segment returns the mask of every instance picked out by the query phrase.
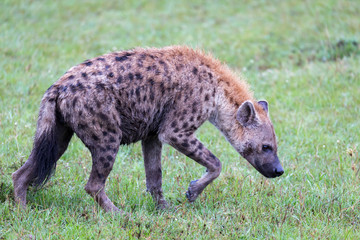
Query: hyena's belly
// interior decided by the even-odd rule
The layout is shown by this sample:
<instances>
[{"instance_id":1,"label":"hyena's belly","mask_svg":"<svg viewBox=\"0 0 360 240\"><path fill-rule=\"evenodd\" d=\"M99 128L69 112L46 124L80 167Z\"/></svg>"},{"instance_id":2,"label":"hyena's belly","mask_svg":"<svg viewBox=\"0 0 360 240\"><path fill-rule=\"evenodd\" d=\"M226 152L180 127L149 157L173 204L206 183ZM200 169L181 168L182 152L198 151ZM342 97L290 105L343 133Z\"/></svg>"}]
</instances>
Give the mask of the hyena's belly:
<instances>
[{"instance_id":1,"label":"hyena's belly","mask_svg":"<svg viewBox=\"0 0 360 240\"><path fill-rule=\"evenodd\" d=\"M166 119L168 113L171 108L171 104L160 100L156 103L151 104L151 102L144 103L134 100L128 98L127 100L121 99L117 100L115 104L115 109L119 115L120 121L120 129L122 133L122 137L121 144L128 144L136 142L145 138L149 135L156 135L159 131Z\"/></svg>"}]
</instances>

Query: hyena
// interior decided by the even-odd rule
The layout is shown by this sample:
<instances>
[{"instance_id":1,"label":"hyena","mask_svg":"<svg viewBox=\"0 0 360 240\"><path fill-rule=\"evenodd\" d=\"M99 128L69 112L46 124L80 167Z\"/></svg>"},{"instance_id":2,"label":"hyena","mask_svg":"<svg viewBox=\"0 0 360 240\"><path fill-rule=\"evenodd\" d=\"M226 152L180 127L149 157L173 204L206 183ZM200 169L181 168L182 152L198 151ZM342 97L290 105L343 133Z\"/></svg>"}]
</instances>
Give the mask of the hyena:
<instances>
[{"instance_id":1,"label":"hyena","mask_svg":"<svg viewBox=\"0 0 360 240\"><path fill-rule=\"evenodd\" d=\"M146 185L158 207L163 208L169 206L163 196L162 185L161 154L163 144L168 144L206 168L206 173L199 179L191 182L186 195L189 201L193 202L209 183L219 176L222 166L218 158L207 149L195 136L195 131L207 120L220 130L225 137L236 150L241 155L264 176L270 178L282 175L284 171L278 159L276 138L273 126L270 120L267 101L256 101L246 82L232 73L228 67L204 52L181 46L172 46L159 49L154 48L144 49L140 48L106 54L73 67L47 90L42 98L32 152L23 166L12 174L16 202L26 207L26 193L29 185L42 186L50 177L55 169L56 163L66 149L74 132L90 151L92 158L92 169L85 189L105 211L120 211L105 194L104 188L106 180L112 169L120 145L134 143L141 140L146 176Z\"/></svg>"}]
</instances>

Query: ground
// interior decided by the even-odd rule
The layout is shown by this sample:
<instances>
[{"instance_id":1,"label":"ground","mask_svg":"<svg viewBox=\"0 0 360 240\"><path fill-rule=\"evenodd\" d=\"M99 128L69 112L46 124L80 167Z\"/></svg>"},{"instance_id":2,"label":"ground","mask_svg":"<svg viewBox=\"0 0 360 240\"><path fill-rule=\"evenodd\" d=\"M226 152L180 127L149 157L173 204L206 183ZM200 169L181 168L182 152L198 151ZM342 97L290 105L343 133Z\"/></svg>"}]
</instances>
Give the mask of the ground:
<instances>
[{"instance_id":1,"label":"ground","mask_svg":"<svg viewBox=\"0 0 360 240\"><path fill-rule=\"evenodd\" d=\"M358 15L360 6L356 1L218 1L159 1L155 3L147 1L88 1L84 3L69 1L4 1L0 3L0 163L0 239L30 238L91 239L151 238L158 239L225 239L254 238L287 239L292 238L359 239L360 211L360 156L360 93L360 28ZM14 203L11 173L22 165L30 153L40 100L45 90L72 66L85 60L108 52L142 46L159 47L176 44L184 44L205 49L246 77L258 99L265 99L269 102L270 114L278 137L279 155L286 173L280 178L268 180L247 164L213 126L206 124L198 131L198 137L223 163L222 175L192 204L188 203L184 194L190 181L201 175L204 171L202 167L166 145L163 152L163 189L172 209L158 212L147 190L140 143L121 148L107 186L108 195L118 207L129 213L130 217L114 216L99 209L83 189L91 168L90 154L78 139L73 139L68 150L58 163L56 174L44 188L36 192L29 190L27 213L17 209Z\"/></svg>"}]
</instances>

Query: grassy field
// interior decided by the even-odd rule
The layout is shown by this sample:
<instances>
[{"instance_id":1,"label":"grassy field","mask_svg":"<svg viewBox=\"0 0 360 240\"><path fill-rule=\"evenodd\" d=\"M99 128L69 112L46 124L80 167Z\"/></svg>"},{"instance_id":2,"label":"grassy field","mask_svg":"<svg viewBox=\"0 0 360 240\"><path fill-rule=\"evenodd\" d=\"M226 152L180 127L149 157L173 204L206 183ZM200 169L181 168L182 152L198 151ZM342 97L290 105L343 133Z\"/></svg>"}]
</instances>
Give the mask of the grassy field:
<instances>
[{"instance_id":1,"label":"grassy field","mask_svg":"<svg viewBox=\"0 0 360 240\"><path fill-rule=\"evenodd\" d=\"M229 1L129 1L74 1L70 0L56 1L2 0L0 4L0 224L0 239L255 239L360 239L360 233L360 60L360 4L356 1L294 1ZM30 190L28 196L28 210L24 213L14 204L11 174L25 162L31 150L40 100L45 90L72 66L92 57L116 50L132 48L138 46L160 46L182 44L205 49L246 77L258 99L268 99L270 106L270 113L278 138L279 154L286 173L282 177L270 180L263 177L235 152L215 128L207 123L198 130L198 137L223 162L223 171L219 178L205 190L194 204L188 203L184 194L190 181L199 178L205 169L166 145L163 152L163 189L172 209L158 212L147 190L140 143L121 148L107 184L108 195L118 207L130 214L129 218L104 213L83 190L91 168L90 154L78 138L73 138L68 150L58 163L55 175L45 187L37 192Z\"/></svg>"}]
</instances>

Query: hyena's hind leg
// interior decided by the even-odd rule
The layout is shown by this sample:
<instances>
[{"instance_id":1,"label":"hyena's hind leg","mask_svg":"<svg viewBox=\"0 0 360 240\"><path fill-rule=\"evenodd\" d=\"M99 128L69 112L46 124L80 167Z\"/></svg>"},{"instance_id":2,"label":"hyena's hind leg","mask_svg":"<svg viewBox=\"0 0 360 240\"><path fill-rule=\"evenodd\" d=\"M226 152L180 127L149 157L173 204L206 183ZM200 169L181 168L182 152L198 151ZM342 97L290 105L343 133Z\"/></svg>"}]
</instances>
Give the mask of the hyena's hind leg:
<instances>
[{"instance_id":1,"label":"hyena's hind leg","mask_svg":"<svg viewBox=\"0 0 360 240\"><path fill-rule=\"evenodd\" d=\"M26 208L26 195L28 187L31 184L39 178L39 173L43 173L46 168L43 163L40 158L44 158L42 160L56 162L60 158L67 148L73 134L73 130L69 128L61 123L57 122L54 128L49 132L44 132L40 134L36 134L34 141L34 146L30 155L27 161L17 171L12 174L12 177L14 188L15 201L23 207ZM52 158L46 154L45 155L46 149L51 145L53 145L49 151L55 152L54 159L47 159L47 157ZM54 170L55 166L48 166L54 169L49 169L50 171ZM51 176L49 175L45 177L45 181Z\"/></svg>"},{"instance_id":2,"label":"hyena's hind leg","mask_svg":"<svg viewBox=\"0 0 360 240\"><path fill-rule=\"evenodd\" d=\"M162 185L161 155L162 144L157 135L155 136L151 136L143 140L142 141L142 147L146 176L146 182L147 190L150 192L158 207L158 208L163 209L168 207L168 203L166 201L163 196Z\"/></svg>"},{"instance_id":3,"label":"hyena's hind leg","mask_svg":"<svg viewBox=\"0 0 360 240\"><path fill-rule=\"evenodd\" d=\"M120 129L116 128L116 122L106 118L108 122L99 122L99 119L94 118L91 122L94 124L87 124L84 122L78 124L79 128L75 129L77 135L91 152L92 160L92 167L89 179L85 187L85 191L94 198L95 201L107 212L118 212L119 210L108 197L105 192L105 183L111 171L119 149L122 135Z\"/></svg>"},{"instance_id":4,"label":"hyena's hind leg","mask_svg":"<svg viewBox=\"0 0 360 240\"><path fill-rule=\"evenodd\" d=\"M118 140L115 146L115 144L110 145L100 144L96 146L89 147L91 152L92 158L92 167L89 179L85 187L86 192L91 195L98 204L107 212L118 212L119 210L112 202L108 197L105 192L105 183L112 169L118 151L120 144Z\"/></svg>"}]
</instances>

